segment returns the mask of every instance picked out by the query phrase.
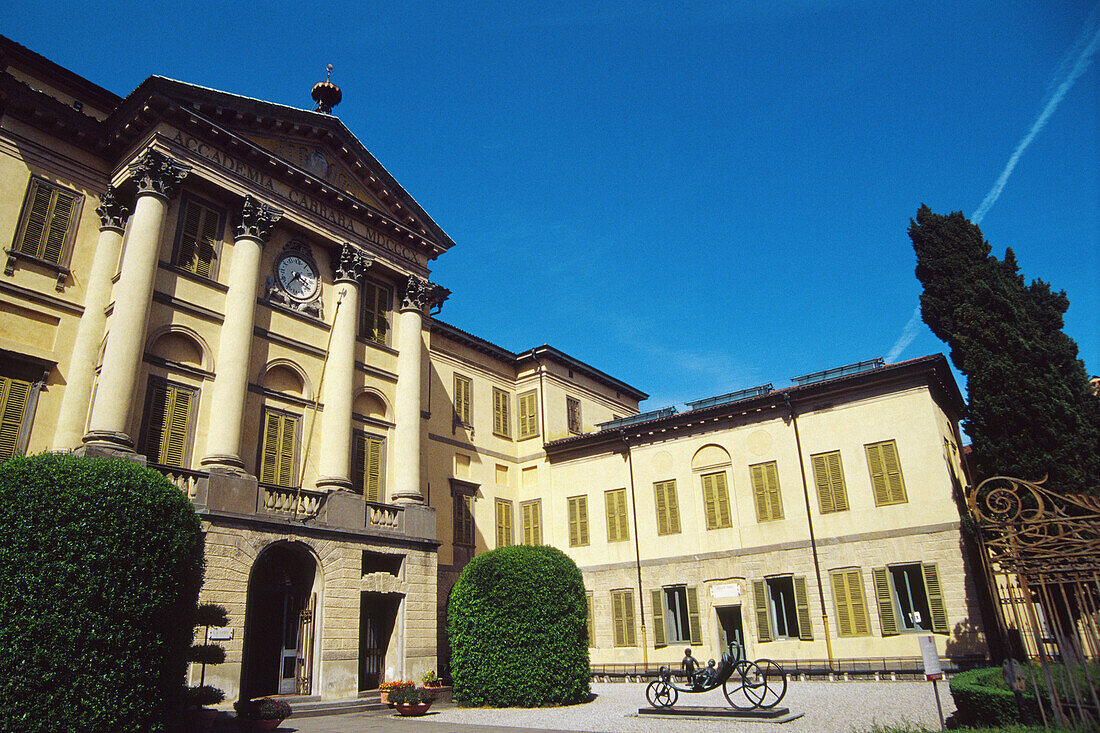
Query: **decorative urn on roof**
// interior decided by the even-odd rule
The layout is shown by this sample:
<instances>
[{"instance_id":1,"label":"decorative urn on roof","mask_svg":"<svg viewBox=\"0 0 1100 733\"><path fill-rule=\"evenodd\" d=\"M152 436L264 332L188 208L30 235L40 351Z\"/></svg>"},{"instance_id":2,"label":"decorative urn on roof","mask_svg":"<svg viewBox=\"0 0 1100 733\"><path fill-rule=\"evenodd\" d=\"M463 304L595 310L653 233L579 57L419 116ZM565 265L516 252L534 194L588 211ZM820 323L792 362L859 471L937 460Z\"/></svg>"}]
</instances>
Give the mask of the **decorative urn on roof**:
<instances>
[{"instance_id":1,"label":"decorative urn on roof","mask_svg":"<svg viewBox=\"0 0 1100 733\"><path fill-rule=\"evenodd\" d=\"M339 104L342 98L342 93L339 87L329 81L333 68L333 64L327 64L327 71L326 80L318 83L312 88L311 96L317 105L314 111L327 114L331 114L333 107Z\"/></svg>"}]
</instances>

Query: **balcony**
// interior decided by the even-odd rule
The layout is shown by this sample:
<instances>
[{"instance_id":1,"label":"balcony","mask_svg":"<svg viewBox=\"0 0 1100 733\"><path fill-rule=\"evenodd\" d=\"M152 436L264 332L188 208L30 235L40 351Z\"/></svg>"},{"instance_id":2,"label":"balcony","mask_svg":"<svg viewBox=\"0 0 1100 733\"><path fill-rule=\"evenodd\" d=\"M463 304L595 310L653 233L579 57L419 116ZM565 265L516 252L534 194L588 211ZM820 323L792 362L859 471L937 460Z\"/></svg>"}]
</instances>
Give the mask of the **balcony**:
<instances>
[{"instance_id":1,"label":"balcony","mask_svg":"<svg viewBox=\"0 0 1100 733\"><path fill-rule=\"evenodd\" d=\"M263 520L308 522L312 525L363 533L406 537L435 541L435 509L422 505L397 505L366 501L362 496L342 491L330 492L279 486L259 482L252 476L212 472L153 464L148 466L163 474L189 498L201 514L206 516L225 515Z\"/></svg>"}]
</instances>

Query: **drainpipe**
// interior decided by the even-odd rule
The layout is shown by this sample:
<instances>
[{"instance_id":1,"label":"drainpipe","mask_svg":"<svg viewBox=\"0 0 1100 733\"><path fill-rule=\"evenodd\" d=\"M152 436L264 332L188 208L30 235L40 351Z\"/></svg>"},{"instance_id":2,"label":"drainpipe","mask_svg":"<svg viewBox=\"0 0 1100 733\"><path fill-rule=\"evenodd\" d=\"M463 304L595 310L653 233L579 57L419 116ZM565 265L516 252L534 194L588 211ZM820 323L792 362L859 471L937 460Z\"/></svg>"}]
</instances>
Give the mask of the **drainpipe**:
<instances>
[{"instance_id":1,"label":"drainpipe","mask_svg":"<svg viewBox=\"0 0 1100 733\"><path fill-rule=\"evenodd\" d=\"M540 430L544 446L548 439L545 423L545 402L544 379L545 368L543 364L537 356L536 350L532 348L531 353L533 359L539 367L539 380L538 387L539 399L538 408Z\"/></svg>"},{"instance_id":2,"label":"drainpipe","mask_svg":"<svg viewBox=\"0 0 1100 733\"><path fill-rule=\"evenodd\" d=\"M834 663L831 642L830 630L824 597L823 585L816 541L812 520L811 509L806 472L796 415L788 393L784 393L784 401L789 412L794 431L805 502L807 523L808 527L818 589L830 671L834 670Z\"/></svg>"},{"instance_id":3,"label":"drainpipe","mask_svg":"<svg viewBox=\"0 0 1100 733\"><path fill-rule=\"evenodd\" d=\"M644 610L644 593L642 585L639 539L635 494L635 486L630 446L626 437L625 430L620 429L620 437L625 447L625 457L628 464L631 505L632 510L634 547L636 558L636 567L639 596L639 615L641 630L641 637L644 669L648 670L648 652L646 624Z\"/></svg>"}]
</instances>

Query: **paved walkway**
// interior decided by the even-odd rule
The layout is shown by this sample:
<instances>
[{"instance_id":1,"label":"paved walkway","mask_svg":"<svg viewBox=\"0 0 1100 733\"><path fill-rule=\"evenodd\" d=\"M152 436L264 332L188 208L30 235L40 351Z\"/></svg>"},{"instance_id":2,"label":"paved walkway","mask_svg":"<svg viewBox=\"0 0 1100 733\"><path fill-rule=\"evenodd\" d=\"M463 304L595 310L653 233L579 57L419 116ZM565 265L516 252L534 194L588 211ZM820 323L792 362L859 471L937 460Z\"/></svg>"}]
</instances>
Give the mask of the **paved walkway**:
<instances>
[{"instance_id":1,"label":"paved walkway","mask_svg":"<svg viewBox=\"0 0 1100 733\"><path fill-rule=\"evenodd\" d=\"M791 682L782 705L805 716L781 725L730 720L711 721L637 718L638 707L645 706L644 684L598 683L591 685L596 697L589 703L566 707L531 709L503 709L435 707L423 718L401 718L390 711L383 711L287 720L277 730L281 733L514 733L555 731L613 733L666 733L672 728L690 728L693 733L846 733L869 731L875 723L922 725L934 730L940 728L932 682ZM696 695L681 695L676 707L691 705L727 706L720 691ZM955 710L953 701L945 683L938 683L945 717Z\"/></svg>"}]
</instances>

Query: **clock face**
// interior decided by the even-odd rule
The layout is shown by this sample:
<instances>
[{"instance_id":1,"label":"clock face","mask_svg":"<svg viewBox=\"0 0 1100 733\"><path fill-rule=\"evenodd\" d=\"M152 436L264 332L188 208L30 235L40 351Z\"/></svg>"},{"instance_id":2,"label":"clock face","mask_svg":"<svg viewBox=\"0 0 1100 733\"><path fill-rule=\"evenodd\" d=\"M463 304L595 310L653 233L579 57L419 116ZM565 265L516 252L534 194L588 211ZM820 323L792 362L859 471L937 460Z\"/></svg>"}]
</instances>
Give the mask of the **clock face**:
<instances>
[{"instance_id":1,"label":"clock face","mask_svg":"<svg viewBox=\"0 0 1100 733\"><path fill-rule=\"evenodd\" d=\"M301 301L311 300L317 293L319 286L317 274L310 263L300 256L289 255L280 259L275 267L279 286L292 298Z\"/></svg>"}]
</instances>

